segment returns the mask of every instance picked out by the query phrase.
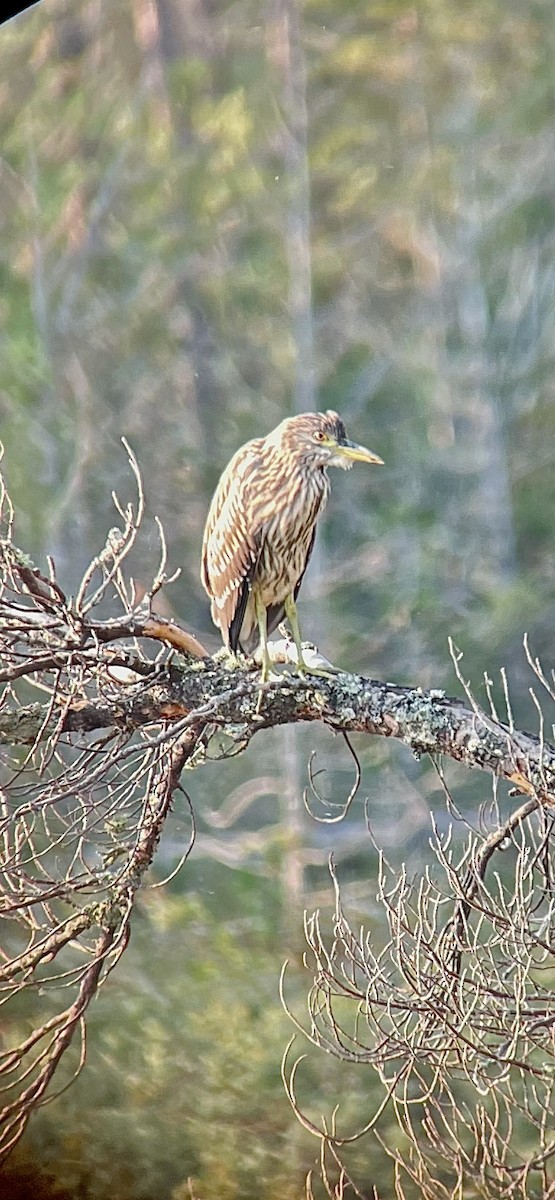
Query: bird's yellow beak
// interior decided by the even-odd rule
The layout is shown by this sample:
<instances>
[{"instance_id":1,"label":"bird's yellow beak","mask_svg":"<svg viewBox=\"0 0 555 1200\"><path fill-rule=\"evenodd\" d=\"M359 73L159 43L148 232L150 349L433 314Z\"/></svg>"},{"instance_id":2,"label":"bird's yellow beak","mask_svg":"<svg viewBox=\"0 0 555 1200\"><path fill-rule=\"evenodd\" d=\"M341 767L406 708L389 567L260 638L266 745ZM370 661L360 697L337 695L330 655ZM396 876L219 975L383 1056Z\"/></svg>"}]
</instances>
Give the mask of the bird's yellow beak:
<instances>
[{"instance_id":1,"label":"bird's yellow beak","mask_svg":"<svg viewBox=\"0 0 555 1200\"><path fill-rule=\"evenodd\" d=\"M378 455L366 448L347 439L337 443L336 450L339 454L352 461L358 461L378 465L384 465L383 461Z\"/></svg>"}]
</instances>

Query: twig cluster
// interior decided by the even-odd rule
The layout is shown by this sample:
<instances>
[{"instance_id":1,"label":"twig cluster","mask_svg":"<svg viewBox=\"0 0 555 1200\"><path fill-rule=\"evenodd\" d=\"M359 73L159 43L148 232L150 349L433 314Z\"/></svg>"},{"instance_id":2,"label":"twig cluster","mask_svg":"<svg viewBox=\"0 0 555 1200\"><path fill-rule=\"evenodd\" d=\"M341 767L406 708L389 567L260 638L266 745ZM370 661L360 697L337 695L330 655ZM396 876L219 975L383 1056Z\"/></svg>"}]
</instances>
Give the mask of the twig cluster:
<instances>
[{"instance_id":1,"label":"twig cluster","mask_svg":"<svg viewBox=\"0 0 555 1200\"><path fill-rule=\"evenodd\" d=\"M114 496L122 527L111 530L104 546L85 573L75 598L64 595L52 563L44 576L13 543L13 511L5 489L0 492L2 528L0 575L0 706L13 727L13 746L6 748L0 761L0 911L3 933L0 955L0 1001L9 1020L0 1056L0 1159L16 1143L33 1108L45 1100L50 1081L77 1032L81 1041L73 1055L69 1078L80 1072L85 1056L85 1014L88 1004L125 949L134 896L151 861L182 768L195 743L190 727L176 737L164 721L137 730L112 724L110 730L83 735L65 732L68 711L77 712L92 701L110 707L124 684L137 696L169 656L168 647L139 638L150 630L149 601L165 580L165 547L161 529L161 562L149 594L139 610L122 566L135 541L145 507L136 462L129 451L138 489L137 503L123 508ZM31 1027L21 1019L23 993L41 996L39 1021ZM116 619L97 615L117 605ZM145 645L156 645L155 657L149 657Z\"/></svg>"},{"instance_id":2,"label":"twig cluster","mask_svg":"<svg viewBox=\"0 0 555 1200\"><path fill-rule=\"evenodd\" d=\"M466 837L455 839L453 825L445 836L434 827L432 843L436 864L413 881L404 867L396 872L381 853L377 901L387 921L388 937L376 939L364 926L355 930L345 912L335 865L330 863L335 899L333 933L324 932L318 911L306 917L307 966L313 979L308 994L308 1021L301 1022L285 1005L298 1029L319 1049L376 1074L382 1085L382 1102L353 1129L341 1129L341 1105L328 1119L310 1115L299 1101L297 1077L303 1058L291 1062L291 1043L284 1061L284 1082L297 1117L321 1141L321 1176L327 1196L362 1195L349 1164L355 1143L375 1138L392 1160L396 1197L436 1200L465 1196L543 1198L555 1195L555 1137L552 1120L555 1100L555 883L552 856L554 819L533 799L527 800L504 821L494 803L487 829L472 829L450 802L458 826L466 829Z\"/></svg>"}]
</instances>

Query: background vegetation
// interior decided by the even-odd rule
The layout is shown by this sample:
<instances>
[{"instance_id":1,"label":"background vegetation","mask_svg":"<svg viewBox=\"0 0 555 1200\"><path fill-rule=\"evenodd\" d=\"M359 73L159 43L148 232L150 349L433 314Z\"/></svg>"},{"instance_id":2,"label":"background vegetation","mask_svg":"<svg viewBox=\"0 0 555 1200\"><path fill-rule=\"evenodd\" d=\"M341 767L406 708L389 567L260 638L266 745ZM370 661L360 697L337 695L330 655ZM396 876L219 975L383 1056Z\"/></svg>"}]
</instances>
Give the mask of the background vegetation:
<instances>
[{"instance_id":1,"label":"background vegetation","mask_svg":"<svg viewBox=\"0 0 555 1200\"><path fill-rule=\"evenodd\" d=\"M142 465L150 514L162 517L180 577L167 594L176 615L216 649L197 566L205 512L219 471L240 442L273 427L284 415L314 407L337 407L353 435L383 455L385 469L338 476L301 603L303 629L333 661L375 677L455 690L446 636L464 649L464 671L476 683L506 665L517 722L536 727L521 635L549 662L554 612L554 304L555 18L548 0L402 3L275 0L212 4L207 0L46 0L0 30L0 425L8 483L20 514L18 540L40 562L50 552L69 590L113 523L110 489L125 493L129 470L119 437L127 436ZM193 858L170 885L145 895L129 949L94 1009L87 1071L72 1089L38 1115L9 1166L14 1197L41 1184L49 1195L186 1200L189 1176L202 1199L299 1196L316 1147L294 1120L279 1079L279 1059L291 1029L277 998L280 962L292 956L296 994L302 996L302 909L333 904L325 860L333 848L352 913L376 922L376 858L360 803L343 824L326 829L304 814L300 800L310 749L316 746L328 796L339 801L351 786L351 764L336 743L312 730L268 733L235 763L203 768L190 790L200 826ZM428 854L429 808L447 825L444 800L431 767L388 745L359 745L374 837L393 863L421 864ZM310 1058L305 1086L315 1108L361 1112L373 1081L322 1057ZM175 811L157 862L158 880L175 865L188 832L186 814ZM450 771L460 810L477 812L488 786ZM361 1146L361 1171L388 1194L391 1167ZM136 578L148 577L154 525L132 562Z\"/></svg>"}]
</instances>

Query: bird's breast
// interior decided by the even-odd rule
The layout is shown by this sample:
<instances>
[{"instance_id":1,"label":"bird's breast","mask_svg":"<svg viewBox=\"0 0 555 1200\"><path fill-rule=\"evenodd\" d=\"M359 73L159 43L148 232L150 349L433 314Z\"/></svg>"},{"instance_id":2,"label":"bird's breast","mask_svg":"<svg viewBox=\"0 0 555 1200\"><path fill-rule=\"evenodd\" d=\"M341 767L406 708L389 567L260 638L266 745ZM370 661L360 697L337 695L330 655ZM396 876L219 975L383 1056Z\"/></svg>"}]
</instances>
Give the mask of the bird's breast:
<instances>
[{"instance_id":1,"label":"bird's breast","mask_svg":"<svg viewBox=\"0 0 555 1200\"><path fill-rule=\"evenodd\" d=\"M259 528L259 555L254 581L265 604L275 604L291 593L304 571L316 521L326 502L330 484L323 472L318 472L316 476L308 481L294 478L284 483L284 497L265 514L265 519Z\"/></svg>"}]
</instances>

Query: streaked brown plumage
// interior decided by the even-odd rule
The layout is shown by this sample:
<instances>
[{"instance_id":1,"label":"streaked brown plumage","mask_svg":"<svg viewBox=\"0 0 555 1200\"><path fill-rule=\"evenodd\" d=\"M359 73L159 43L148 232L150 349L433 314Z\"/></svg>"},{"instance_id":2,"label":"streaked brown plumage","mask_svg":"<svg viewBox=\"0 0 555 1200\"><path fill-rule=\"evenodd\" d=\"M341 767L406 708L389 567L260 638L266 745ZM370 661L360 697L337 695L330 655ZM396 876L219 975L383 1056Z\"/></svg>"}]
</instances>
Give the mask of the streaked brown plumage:
<instances>
[{"instance_id":1,"label":"streaked brown plumage","mask_svg":"<svg viewBox=\"0 0 555 1200\"><path fill-rule=\"evenodd\" d=\"M305 670L294 603L312 552L317 518L325 505L330 487L326 469L329 465L349 469L356 460L381 464L381 458L346 438L344 424L336 413L330 410L324 414L311 412L286 419L266 437L249 441L237 451L222 474L211 503L204 532L201 579L211 601L211 614L230 653L252 654L261 642L263 653L263 678L267 677L269 666L267 639L286 614L290 622L297 649L299 668Z\"/></svg>"}]
</instances>

